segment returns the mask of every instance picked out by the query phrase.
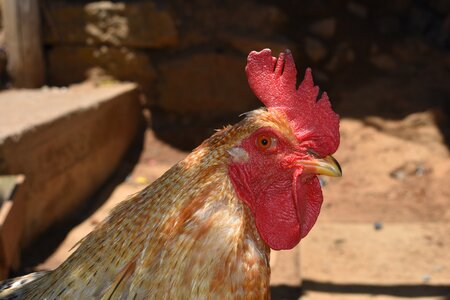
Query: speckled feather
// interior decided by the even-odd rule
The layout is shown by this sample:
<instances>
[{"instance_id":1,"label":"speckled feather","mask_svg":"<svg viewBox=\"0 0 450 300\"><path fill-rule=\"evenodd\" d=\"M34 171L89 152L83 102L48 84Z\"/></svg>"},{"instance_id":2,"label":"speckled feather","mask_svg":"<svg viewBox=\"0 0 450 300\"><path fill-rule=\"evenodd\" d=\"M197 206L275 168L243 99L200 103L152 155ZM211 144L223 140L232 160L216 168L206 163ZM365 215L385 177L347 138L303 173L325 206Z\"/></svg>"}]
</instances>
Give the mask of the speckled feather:
<instances>
[{"instance_id":1,"label":"speckled feather","mask_svg":"<svg viewBox=\"0 0 450 300\"><path fill-rule=\"evenodd\" d=\"M60 267L17 288L0 290L0 299L100 299L184 299L188 298L203 299L213 297L219 299L264 299L269 297L269 280L270 276L269 257L270 249L261 239L249 208L239 199L229 179L227 166L232 158L229 151L256 130L262 127L272 127L281 132L289 139L296 139L286 119L274 111L269 112L265 109L259 109L248 114L240 123L225 128L215 134L196 149L184 160L178 163L148 187L116 207L107 219L81 241L77 249Z\"/></svg>"}]
</instances>

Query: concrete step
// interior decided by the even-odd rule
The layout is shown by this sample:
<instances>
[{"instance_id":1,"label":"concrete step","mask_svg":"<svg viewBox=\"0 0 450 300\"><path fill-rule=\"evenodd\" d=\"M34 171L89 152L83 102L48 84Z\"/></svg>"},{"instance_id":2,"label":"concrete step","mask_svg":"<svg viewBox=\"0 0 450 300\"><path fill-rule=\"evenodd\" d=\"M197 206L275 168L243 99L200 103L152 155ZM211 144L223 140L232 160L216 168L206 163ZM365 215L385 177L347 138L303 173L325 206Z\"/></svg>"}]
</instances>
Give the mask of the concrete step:
<instances>
[{"instance_id":1,"label":"concrete step","mask_svg":"<svg viewBox=\"0 0 450 300\"><path fill-rule=\"evenodd\" d=\"M11 90L0 93L0 174L25 174L25 180L11 205L3 205L9 211L2 220L1 229L0 273L6 270L18 260L19 248L28 243L52 224L68 215L88 198L112 173L137 133L142 120L138 92L134 83L97 86L90 84L83 84L67 88L49 88L34 90Z\"/></svg>"}]
</instances>

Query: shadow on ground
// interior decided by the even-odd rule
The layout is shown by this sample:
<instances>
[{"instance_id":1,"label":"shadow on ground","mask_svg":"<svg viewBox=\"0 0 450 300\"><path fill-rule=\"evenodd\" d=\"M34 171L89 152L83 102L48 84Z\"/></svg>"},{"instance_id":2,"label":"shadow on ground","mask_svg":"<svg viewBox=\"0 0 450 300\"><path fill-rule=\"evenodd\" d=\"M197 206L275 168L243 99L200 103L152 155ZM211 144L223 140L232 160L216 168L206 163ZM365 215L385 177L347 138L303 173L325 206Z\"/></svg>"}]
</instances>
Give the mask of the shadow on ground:
<instances>
[{"instance_id":1,"label":"shadow on ground","mask_svg":"<svg viewBox=\"0 0 450 300\"><path fill-rule=\"evenodd\" d=\"M276 286L271 286L270 290L271 292L271 299L276 300L297 300L302 294L302 288L298 286L278 285Z\"/></svg>"}]
</instances>

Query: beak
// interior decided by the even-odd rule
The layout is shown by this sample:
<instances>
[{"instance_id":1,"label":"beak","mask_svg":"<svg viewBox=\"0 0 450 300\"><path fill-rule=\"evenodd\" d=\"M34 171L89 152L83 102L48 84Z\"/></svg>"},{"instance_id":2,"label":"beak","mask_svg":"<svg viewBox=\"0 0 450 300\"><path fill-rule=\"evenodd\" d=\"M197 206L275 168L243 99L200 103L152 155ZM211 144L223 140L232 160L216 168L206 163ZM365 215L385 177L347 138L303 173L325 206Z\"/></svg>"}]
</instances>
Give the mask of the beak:
<instances>
[{"instance_id":1,"label":"beak","mask_svg":"<svg viewBox=\"0 0 450 300\"><path fill-rule=\"evenodd\" d=\"M324 158L315 158L311 160L302 160L297 162L304 166L304 173L308 173L312 174L323 175L334 177L342 177L342 170L339 164L335 158L330 155Z\"/></svg>"}]
</instances>

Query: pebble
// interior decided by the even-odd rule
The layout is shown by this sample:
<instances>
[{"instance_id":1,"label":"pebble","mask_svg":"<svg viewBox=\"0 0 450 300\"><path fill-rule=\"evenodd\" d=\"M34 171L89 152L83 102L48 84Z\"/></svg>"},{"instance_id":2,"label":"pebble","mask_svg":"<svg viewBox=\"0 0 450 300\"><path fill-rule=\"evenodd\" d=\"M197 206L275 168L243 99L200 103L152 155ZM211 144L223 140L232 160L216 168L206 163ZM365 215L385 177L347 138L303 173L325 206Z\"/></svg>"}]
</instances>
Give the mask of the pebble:
<instances>
[{"instance_id":1,"label":"pebble","mask_svg":"<svg viewBox=\"0 0 450 300\"><path fill-rule=\"evenodd\" d=\"M430 281L431 277L429 274L424 274L422 277L422 282L424 283L428 283Z\"/></svg>"},{"instance_id":2,"label":"pebble","mask_svg":"<svg viewBox=\"0 0 450 300\"><path fill-rule=\"evenodd\" d=\"M395 171L390 174L392 178L399 180L404 180L406 177L406 172L402 170L398 170L396 171Z\"/></svg>"},{"instance_id":3,"label":"pebble","mask_svg":"<svg viewBox=\"0 0 450 300\"><path fill-rule=\"evenodd\" d=\"M416 170L415 174L420 177L421 176L423 176L424 175L426 170L424 166L422 165L418 165L416 169Z\"/></svg>"},{"instance_id":4,"label":"pebble","mask_svg":"<svg viewBox=\"0 0 450 300\"><path fill-rule=\"evenodd\" d=\"M383 227L383 223L381 222L374 222L374 229L378 231L382 229Z\"/></svg>"},{"instance_id":5,"label":"pebble","mask_svg":"<svg viewBox=\"0 0 450 300\"><path fill-rule=\"evenodd\" d=\"M392 171L390 174L391 177L398 180L403 180L407 178L408 177L415 176L419 177L424 176L427 172L431 172L431 169L426 167L422 162L419 162L409 161Z\"/></svg>"}]
</instances>

